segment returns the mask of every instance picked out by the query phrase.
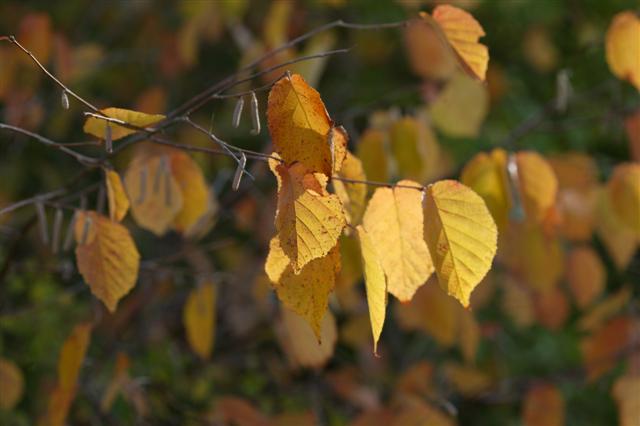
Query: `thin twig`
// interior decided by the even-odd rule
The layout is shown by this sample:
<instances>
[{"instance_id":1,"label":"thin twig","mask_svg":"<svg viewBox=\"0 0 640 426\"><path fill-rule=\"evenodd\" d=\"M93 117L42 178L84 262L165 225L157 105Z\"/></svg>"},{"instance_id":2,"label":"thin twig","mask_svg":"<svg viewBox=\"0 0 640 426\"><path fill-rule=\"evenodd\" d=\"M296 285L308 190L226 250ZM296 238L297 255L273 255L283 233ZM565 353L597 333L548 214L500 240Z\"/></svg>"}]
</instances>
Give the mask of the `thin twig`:
<instances>
[{"instance_id":1,"label":"thin twig","mask_svg":"<svg viewBox=\"0 0 640 426\"><path fill-rule=\"evenodd\" d=\"M66 188L59 188L59 189L45 193L39 194L29 198L16 202L5 207L0 210L0 215L8 213L25 206L39 202L43 202L49 200L66 193Z\"/></svg>"}]
</instances>

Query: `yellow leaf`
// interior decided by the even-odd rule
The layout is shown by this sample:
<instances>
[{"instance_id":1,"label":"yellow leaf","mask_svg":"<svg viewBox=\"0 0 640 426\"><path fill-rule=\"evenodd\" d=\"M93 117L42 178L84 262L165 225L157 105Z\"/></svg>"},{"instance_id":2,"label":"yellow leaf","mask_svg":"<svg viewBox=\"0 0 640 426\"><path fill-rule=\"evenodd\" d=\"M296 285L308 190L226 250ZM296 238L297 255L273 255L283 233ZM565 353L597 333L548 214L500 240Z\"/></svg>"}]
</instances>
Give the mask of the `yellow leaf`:
<instances>
[{"instance_id":1,"label":"yellow leaf","mask_svg":"<svg viewBox=\"0 0 640 426\"><path fill-rule=\"evenodd\" d=\"M337 339L337 329L335 320L333 315L330 310L323 316L320 326L320 335L314 334L315 333L304 318L284 307L281 311L281 328L280 330L281 342L285 350L292 365L313 368L320 368L327 363L333 354Z\"/></svg>"},{"instance_id":2,"label":"yellow leaf","mask_svg":"<svg viewBox=\"0 0 640 426\"><path fill-rule=\"evenodd\" d=\"M374 341L374 353L377 353L377 345L383 326L386 312L387 296L387 286L385 276L376 250L368 234L362 226L357 227L360 244L363 267L371 327Z\"/></svg>"},{"instance_id":3,"label":"yellow leaf","mask_svg":"<svg viewBox=\"0 0 640 426\"><path fill-rule=\"evenodd\" d=\"M360 224L365 208L367 191L367 185L360 183L351 183L347 181L342 181L333 178L332 183L336 194L339 198L344 208L346 222L353 226ZM340 178L364 181L366 178L361 161L348 151L343 164L337 175Z\"/></svg>"},{"instance_id":4,"label":"yellow leaf","mask_svg":"<svg viewBox=\"0 0 640 426\"><path fill-rule=\"evenodd\" d=\"M164 119L165 115L155 114L147 114L135 111L124 109L111 107L99 111L103 116L116 119L138 127L146 127L156 123ZM111 128L111 139L115 141L136 132L136 130L127 128L117 124L93 117L88 117L83 127L84 132L95 136L104 140L107 125Z\"/></svg>"},{"instance_id":5,"label":"yellow leaf","mask_svg":"<svg viewBox=\"0 0 640 426\"><path fill-rule=\"evenodd\" d=\"M606 59L612 73L621 79L629 81L640 91L640 19L634 12L630 11L623 11L615 15L607 31L605 43L606 51Z\"/></svg>"},{"instance_id":6,"label":"yellow leaf","mask_svg":"<svg viewBox=\"0 0 640 426\"><path fill-rule=\"evenodd\" d=\"M274 147L284 161L288 164L298 161L311 172L321 172L330 177L332 169L332 156L328 139L332 123L318 92L307 84L300 75L295 74L290 77L286 76L273 85L269 95L267 111L268 125Z\"/></svg>"},{"instance_id":7,"label":"yellow leaf","mask_svg":"<svg viewBox=\"0 0 640 426\"><path fill-rule=\"evenodd\" d=\"M0 410L12 410L22 397L24 389L24 380L23 375L19 367L12 361L8 359L0 357L0 389L3 389L0 393Z\"/></svg>"},{"instance_id":8,"label":"yellow leaf","mask_svg":"<svg viewBox=\"0 0 640 426\"><path fill-rule=\"evenodd\" d=\"M489 60L489 54L486 46L478 42L479 38L485 35L483 28L472 15L465 11L456 7L444 4L437 6L432 13L432 17L438 24L444 33L447 39L461 60L463 67L479 80L484 81Z\"/></svg>"},{"instance_id":9,"label":"yellow leaf","mask_svg":"<svg viewBox=\"0 0 640 426\"><path fill-rule=\"evenodd\" d=\"M612 208L622 224L630 231L640 238L640 164L636 163L624 163L616 166L609 180L607 187Z\"/></svg>"},{"instance_id":10,"label":"yellow leaf","mask_svg":"<svg viewBox=\"0 0 640 426\"><path fill-rule=\"evenodd\" d=\"M612 390L612 395L617 403L619 423L620 426L637 426L640 415L640 400L637 395L640 395L640 375L627 374L618 378L613 385Z\"/></svg>"},{"instance_id":11,"label":"yellow leaf","mask_svg":"<svg viewBox=\"0 0 640 426\"><path fill-rule=\"evenodd\" d=\"M578 329L581 331L590 331L592 332L597 329L607 320L621 311L628 303L631 298L631 287L626 286L595 305L585 314L580 319L578 322Z\"/></svg>"},{"instance_id":12,"label":"yellow leaf","mask_svg":"<svg viewBox=\"0 0 640 426\"><path fill-rule=\"evenodd\" d=\"M441 288L459 300L464 307L468 306L471 292L487 273L490 268L497 249L497 231L495 223L482 198L467 187L455 181L445 180L436 183L428 188L425 199L425 216L424 237L435 265L435 269Z\"/></svg>"},{"instance_id":13,"label":"yellow leaf","mask_svg":"<svg viewBox=\"0 0 640 426\"><path fill-rule=\"evenodd\" d=\"M94 212L78 211L75 229L75 237L78 244L76 248L76 257L78 269L94 295L103 302L111 312L115 311L118 301L133 288L137 280L140 256L128 230L122 225Z\"/></svg>"},{"instance_id":14,"label":"yellow leaf","mask_svg":"<svg viewBox=\"0 0 640 426\"><path fill-rule=\"evenodd\" d=\"M426 176L433 173L435 164L429 160L433 159L437 161L439 153L435 136L431 130L423 120L419 120L413 117L404 117L393 124L390 130L390 136L391 148L394 155L398 174L406 178L422 182L426 181Z\"/></svg>"},{"instance_id":15,"label":"yellow leaf","mask_svg":"<svg viewBox=\"0 0 640 426\"><path fill-rule=\"evenodd\" d=\"M604 290L606 283L606 271L600 258L592 248L584 246L573 249L569 255L567 261L567 280L577 306L581 309L584 309L593 303L601 294Z\"/></svg>"},{"instance_id":16,"label":"yellow leaf","mask_svg":"<svg viewBox=\"0 0 640 426\"><path fill-rule=\"evenodd\" d=\"M336 276L340 269L339 247L337 245L325 256L311 261L295 275L289 259L282 249L278 237L274 237L271 241L269 254L266 261L265 270L275 289L279 298L284 305L302 317L309 323L317 338L321 339L321 324L328 306L328 298L335 285Z\"/></svg>"},{"instance_id":17,"label":"yellow leaf","mask_svg":"<svg viewBox=\"0 0 640 426\"><path fill-rule=\"evenodd\" d=\"M357 157L361 160L365 175L371 180L381 182L385 182L389 180L388 157L385 146L385 133L379 130L369 129L364 132L361 136L357 148Z\"/></svg>"},{"instance_id":18,"label":"yellow leaf","mask_svg":"<svg viewBox=\"0 0 640 426\"><path fill-rule=\"evenodd\" d=\"M109 207L109 216L112 221L120 221L125 217L130 205L119 175L114 170L106 170L106 184Z\"/></svg>"},{"instance_id":19,"label":"yellow leaf","mask_svg":"<svg viewBox=\"0 0 640 426\"><path fill-rule=\"evenodd\" d=\"M631 260L638 246L638 238L623 224L618 216L615 212L608 191L603 190L599 193L596 208L596 216L597 220L596 231L613 260L619 270L624 270Z\"/></svg>"},{"instance_id":20,"label":"yellow leaf","mask_svg":"<svg viewBox=\"0 0 640 426\"><path fill-rule=\"evenodd\" d=\"M533 386L527 393L524 399L523 415L523 422L525 426L563 426L565 423L565 403L562 395L555 385L548 383L540 383Z\"/></svg>"},{"instance_id":21,"label":"yellow leaf","mask_svg":"<svg viewBox=\"0 0 640 426\"><path fill-rule=\"evenodd\" d=\"M216 294L215 285L209 281L200 285L189 293L183 312L183 322L186 332L187 341L194 352L199 355L202 359L206 360L210 358L213 347L215 330Z\"/></svg>"},{"instance_id":22,"label":"yellow leaf","mask_svg":"<svg viewBox=\"0 0 640 426\"><path fill-rule=\"evenodd\" d=\"M558 182L553 170L549 164L540 154L530 151L524 151L516 154L516 158L518 181L518 188L525 212L528 219L533 222L540 223L545 217L549 209L555 203L558 187Z\"/></svg>"},{"instance_id":23,"label":"yellow leaf","mask_svg":"<svg viewBox=\"0 0 640 426\"><path fill-rule=\"evenodd\" d=\"M386 276L388 291L402 301L407 301L411 299L418 288L424 284L434 270L430 255L423 237L423 225L422 194L420 190L397 186L393 188L378 188L373 195L368 205L363 218L363 226L369 236L374 247ZM420 187L418 183L407 180L402 180L397 185Z\"/></svg>"},{"instance_id":24,"label":"yellow leaf","mask_svg":"<svg viewBox=\"0 0 640 426\"><path fill-rule=\"evenodd\" d=\"M506 173L507 157L507 153L501 149L496 149L489 153L480 153L473 157L465 166L461 174L461 182L469 187L482 197L497 224L499 229L503 229L507 224L511 205L508 184L508 178Z\"/></svg>"},{"instance_id":25,"label":"yellow leaf","mask_svg":"<svg viewBox=\"0 0 640 426\"><path fill-rule=\"evenodd\" d=\"M65 390L75 390L77 383L80 369L85 357L91 335L92 324L83 323L74 327L70 336L64 341L58 360L58 386Z\"/></svg>"},{"instance_id":26,"label":"yellow leaf","mask_svg":"<svg viewBox=\"0 0 640 426\"><path fill-rule=\"evenodd\" d=\"M328 194L326 190L326 176L311 173L300 163L296 163L289 167L281 163L274 166L279 185L278 196L278 205L275 222L282 248L292 263L293 270L297 273L309 262L324 256L335 247L346 221L340 200L336 195Z\"/></svg>"},{"instance_id":27,"label":"yellow leaf","mask_svg":"<svg viewBox=\"0 0 640 426\"><path fill-rule=\"evenodd\" d=\"M523 51L525 59L532 65L535 70L541 73L549 72L556 68L558 62L559 54L555 44L548 32L544 27L538 26L533 26L525 32L523 43Z\"/></svg>"},{"instance_id":28,"label":"yellow leaf","mask_svg":"<svg viewBox=\"0 0 640 426\"><path fill-rule=\"evenodd\" d=\"M488 111L489 97L487 89L483 84L461 72L457 72L448 82L436 99L430 106L429 110L434 126L445 134L452 137L468 138L477 137Z\"/></svg>"},{"instance_id":29,"label":"yellow leaf","mask_svg":"<svg viewBox=\"0 0 640 426\"><path fill-rule=\"evenodd\" d=\"M151 155L139 149L130 164L125 175L125 186L131 205L131 212L134 219L139 226L150 231L159 236L164 234L170 227L178 214L182 209L183 202L181 188L178 182L174 177L170 165L171 161L167 155Z\"/></svg>"},{"instance_id":30,"label":"yellow leaf","mask_svg":"<svg viewBox=\"0 0 640 426\"><path fill-rule=\"evenodd\" d=\"M430 25L421 18L408 20L404 33L404 40L411 67L416 74L426 79L447 79L455 70L457 65L455 56L450 48L444 41L441 34L434 27Z\"/></svg>"}]
</instances>

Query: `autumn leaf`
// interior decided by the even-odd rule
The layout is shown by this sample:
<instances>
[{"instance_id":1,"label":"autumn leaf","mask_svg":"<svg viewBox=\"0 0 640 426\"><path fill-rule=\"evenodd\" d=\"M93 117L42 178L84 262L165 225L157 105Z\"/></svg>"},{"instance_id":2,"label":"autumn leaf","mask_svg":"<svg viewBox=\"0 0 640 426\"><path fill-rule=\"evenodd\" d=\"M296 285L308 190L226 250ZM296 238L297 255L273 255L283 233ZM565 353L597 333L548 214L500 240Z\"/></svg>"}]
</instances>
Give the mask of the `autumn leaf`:
<instances>
[{"instance_id":1,"label":"autumn leaf","mask_svg":"<svg viewBox=\"0 0 640 426\"><path fill-rule=\"evenodd\" d=\"M596 207L596 231L613 260L616 267L620 270L624 270L628 265L637 249L639 243L638 239L621 220L615 210L608 189L603 189L598 195Z\"/></svg>"},{"instance_id":2,"label":"autumn leaf","mask_svg":"<svg viewBox=\"0 0 640 426\"><path fill-rule=\"evenodd\" d=\"M586 337L580 342L580 346L589 381L594 381L600 377L615 366L619 352L625 349L629 343L632 330L632 320L626 316L620 316L610 320L591 335Z\"/></svg>"},{"instance_id":3,"label":"autumn leaf","mask_svg":"<svg viewBox=\"0 0 640 426\"><path fill-rule=\"evenodd\" d=\"M625 286L605 299L591 307L588 312L583 315L579 320L576 327L581 331L594 331L601 327L606 321L620 312L629 302L632 295L631 289L629 286Z\"/></svg>"},{"instance_id":4,"label":"autumn leaf","mask_svg":"<svg viewBox=\"0 0 640 426\"><path fill-rule=\"evenodd\" d=\"M439 30L428 24L423 17L409 20L404 31L404 39L408 57L411 67L416 74L426 79L439 79L444 80L454 73L457 66L456 58L453 52L443 40Z\"/></svg>"},{"instance_id":5,"label":"autumn leaf","mask_svg":"<svg viewBox=\"0 0 640 426\"><path fill-rule=\"evenodd\" d=\"M634 163L624 163L616 166L609 180L607 187L612 208L622 224L630 231L640 238L640 164Z\"/></svg>"},{"instance_id":6,"label":"autumn leaf","mask_svg":"<svg viewBox=\"0 0 640 426\"><path fill-rule=\"evenodd\" d=\"M363 226L378 254L378 258L387 278L387 285L388 291L402 301L409 301L417 289L424 284L434 270L427 246L422 236L423 228L422 193L417 189L402 187L406 186L420 188L420 185L412 181L404 180L399 182L394 188L378 188L373 195L368 205L363 218Z\"/></svg>"},{"instance_id":7,"label":"autumn leaf","mask_svg":"<svg viewBox=\"0 0 640 426\"><path fill-rule=\"evenodd\" d=\"M321 174L310 173L301 163L296 163L289 167L272 162L272 167L278 179L278 206L275 221L282 249L292 263L293 270L297 273L309 262L324 256L335 247L346 221L340 200L337 195L329 194L326 189L327 178Z\"/></svg>"},{"instance_id":8,"label":"autumn leaf","mask_svg":"<svg viewBox=\"0 0 640 426\"><path fill-rule=\"evenodd\" d=\"M381 182L387 182L389 175L388 156L385 145L385 133L379 130L371 129L367 129L361 136L358 142L356 154L361 161L366 177L371 180Z\"/></svg>"},{"instance_id":9,"label":"autumn leaf","mask_svg":"<svg viewBox=\"0 0 640 426\"><path fill-rule=\"evenodd\" d=\"M604 265L595 251L589 247L579 247L571 251L568 257L566 271L569 287L574 297L576 304L580 309L584 309L593 303L601 294L605 290L606 280L606 271Z\"/></svg>"},{"instance_id":10,"label":"autumn leaf","mask_svg":"<svg viewBox=\"0 0 640 426\"><path fill-rule=\"evenodd\" d=\"M560 331L565 324L570 313L570 308L569 303L564 291L559 286L534 293L534 300L537 317L539 323L551 331Z\"/></svg>"},{"instance_id":11,"label":"autumn leaf","mask_svg":"<svg viewBox=\"0 0 640 426\"><path fill-rule=\"evenodd\" d=\"M562 395L555 385L548 383L540 383L535 385L527 391L524 400L522 417L525 426L563 426L565 423L565 403Z\"/></svg>"},{"instance_id":12,"label":"autumn leaf","mask_svg":"<svg viewBox=\"0 0 640 426\"><path fill-rule=\"evenodd\" d=\"M501 302L501 309L513 322L518 328L526 328L534 324L536 312L532 295L532 291L512 278L506 278L502 284L503 292Z\"/></svg>"},{"instance_id":13,"label":"autumn leaf","mask_svg":"<svg viewBox=\"0 0 640 426\"><path fill-rule=\"evenodd\" d=\"M206 282L199 285L189 293L183 312L183 322L186 332L187 341L194 352L204 360L209 359L213 348L215 328L216 296L216 290L215 285L211 282Z\"/></svg>"},{"instance_id":14,"label":"autumn leaf","mask_svg":"<svg viewBox=\"0 0 640 426\"><path fill-rule=\"evenodd\" d=\"M517 165L517 172L518 180L517 188L519 192L527 218L531 221L539 223L543 220L551 206L555 203L558 187L557 179L549 163L538 153L531 151L521 151L516 154L515 161Z\"/></svg>"},{"instance_id":15,"label":"autumn leaf","mask_svg":"<svg viewBox=\"0 0 640 426\"><path fill-rule=\"evenodd\" d=\"M281 78L273 87L269 94L267 113L268 125L274 147L286 164L298 162L311 172L321 172L330 177L333 169L332 155L328 137L333 124L317 91L308 85L300 75L295 74Z\"/></svg>"},{"instance_id":16,"label":"autumn leaf","mask_svg":"<svg viewBox=\"0 0 640 426\"><path fill-rule=\"evenodd\" d=\"M8 359L0 357L0 389L3 389L0 393L0 410L4 410L8 411L12 410L22 397L24 389L24 378L21 370L14 362Z\"/></svg>"},{"instance_id":17,"label":"autumn leaf","mask_svg":"<svg viewBox=\"0 0 640 426\"><path fill-rule=\"evenodd\" d=\"M337 174L338 179L333 179L332 182L335 193L343 204L346 222L354 226L360 224L366 205L367 186L363 184L350 182L347 180L366 181L366 176L363 169L362 162L348 151L346 157L340 170ZM347 179L344 181L338 180L340 178Z\"/></svg>"},{"instance_id":18,"label":"autumn leaf","mask_svg":"<svg viewBox=\"0 0 640 426\"><path fill-rule=\"evenodd\" d=\"M298 366L312 368L320 368L326 364L333 355L338 336L335 318L329 310L323 317L320 326L320 333L319 338L315 333L304 318L284 307L281 311L280 335L280 339L284 349L291 363L294 367Z\"/></svg>"},{"instance_id":19,"label":"autumn leaf","mask_svg":"<svg viewBox=\"0 0 640 426\"><path fill-rule=\"evenodd\" d=\"M469 365L465 365L449 362L444 364L443 370L445 378L449 381L456 390L463 395L468 397L477 396L492 386L493 378L486 371Z\"/></svg>"},{"instance_id":20,"label":"autumn leaf","mask_svg":"<svg viewBox=\"0 0 640 426\"><path fill-rule=\"evenodd\" d=\"M270 243L270 249L265 266L265 270L275 289L279 298L284 305L302 317L309 323L317 338L321 339L321 324L328 306L328 298L335 286L336 275L340 269L339 246L334 247L328 254L323 257L315 259L306 264L298 273L294 273L291 263L281 246L278 237L274 237Z\"/></svg>"},{"instance_id":21,"label":"autumn leaf","mask_svg":"<svg viewBox=\"0 0 640 426\"><path fill-rule=\"evenodd\" d=\"M640 404L638 401L638 395L640 395L640 375L634 375L628 373L616 379L612 388L611 393L617 404L618 410L619 426L636 426L640 417Z\"/></svg>"},{"instance_id":22,"label":"autumn leaf","mask_svg":"<svg viewBox=\"0 0 640 426\"><path fill-rule=\"evenodd\" d=\"M125 192L119 174L112 170L105 170L106 178L106 184L109 207L109 216L112 221L120 222L125 217L130 205L129 200Z\"/></svg>"},{"instance_id":23,"label":"autumn leaf","mask_svg":"<svg viewBox=\"0 0 640 426\"><path fill-rule=\"evenodd\" d=\"M133 240L127 229L122 225L94 212L84 211L78 211L75 227L76 249L76 260L79 271L95 296L102 301L111 312L115 311L118 301L132 289L137 281L140 256Z\"/></svg>"},{"instance_id":24,"label":"autumn leaf","mask_svg":"<svg viewBox=\"0 0 640 426\"><path fill-rule=\"evenodd\" d=\"M135 111L124 109L111 107L99 111L103 116L122 121L131 125L144 128L163 120L166 116L158 114L147 114ZM136 132L137 131L99 118L89 116L85 122L83 128L84 132L95 136L101 139L105 139L107 125L111 130L111 140L115 141Z\"/></svg>"},{"instance_id":25,"label":"autumn leaf","mask_svg":"<svg viewBox=\"0 0 640 426\"><path fill-rule=\"evenodd\" d=\"M100 402L100 409L102 413L108 413L113 405L114 402L119 393L123 391L126 386L130 384L129 367L130 369L131 362L128 356L124 352L119 352L117 355L114 371L112 378L104 392L103 396Z\"/></svg>"},{"instance_id":26,"label":"autumn leaf","mask_svg":"<svg viewBox=\"0 0 640 426\"><path fill-rule=\"evenodd\" d=\"M425 221L424 230L424 237L434 262L440 286L449 294L458 299L463 306L468 306L471 292L487 273L490 268L497 249L497 231L495 223L482 198L467 187L455 181L445 180L430 186L426 191L424 214Z\"/></svg>"},{"instance_id":27,"label":"autumn leaf","mask_svg":"<svg viewBox=\"0 0 640 426\"><path fill-rule=\"evenodd\" d=\"M362 226L358 226L357 230L360 243L361 253L369 311L369 314L374 343L374 353L377 353L377 344L384 324L386 311L387 297L387 284L385 275L377 252L368 234Z\"/></svg>"},{"instance_id":28,"label":"autumn leaf","mask_svg":"<svg viewBox=\"0 0 640 426\"><path fill-rule=\"evenodd\" d=\"M605 39L606 56L606 60L612 73L618 78L629 81L633 85L640 91L640 18L632 11L623 11L615 15L607 31Z\"/></svg>"}]
</instances>

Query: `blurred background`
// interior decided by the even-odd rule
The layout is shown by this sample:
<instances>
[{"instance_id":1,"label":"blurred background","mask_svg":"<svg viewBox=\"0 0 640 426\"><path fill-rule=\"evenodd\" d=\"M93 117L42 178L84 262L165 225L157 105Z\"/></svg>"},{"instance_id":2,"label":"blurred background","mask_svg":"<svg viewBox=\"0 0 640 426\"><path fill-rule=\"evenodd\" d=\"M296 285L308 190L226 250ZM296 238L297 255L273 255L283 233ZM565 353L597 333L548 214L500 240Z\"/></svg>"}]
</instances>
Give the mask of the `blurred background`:
<instances>
[{"instance_id":1,"label":"blurred background","mask_svg":"<svg viewBox=\"0 0 640 426\"><path fill-rule=\"evenodd\" d=\"M605 59L605 34L615 14L639 9L636 1L464 0L449 2L470 12L483 27L490 56L486 85L466 77L450 77L450 66L435 47L415 46L402 28L361 29L337 27L323 31L259 64L256 72L296 58L346 48L350 50L300 62L269 72L231 89L230 94L257 88L263 130L252 136L247 112L239 128L231 126L235 99L215 99L190 117L237 147L271 153L264 112L269 85L286 69L302 74L320 93L333 120L349 131L349 149L361 158L368 179L392 182L408 177L425 184L441 178L460 179L485 197L494 216L500 214L474 176L483 161L508 153L535 151L556 182L551 205L533 227L522 225L517 211L496 220L500 230L499 255L491 272L474 292L467 311L432 283L423 286L409 304L390 298L378 356L374 356L357 243L346 236L341 242L342 268L331 304L335 342L319 346L297 320L284 315L262 269L274 228L276 183L263 161L248 162L256 181L245 180L239 192L230 190L236 164L226 157L191 152L216 200L211 227L187 239L172 231L159 237L125 219L143 259L137 285L112 315L95 299L77 271L72 250L55 253L41 241L32 204L0 215L0 363L0 424L10 425L46 424L50 393L56 382L58 353L75 325L90 320L94 328L67 423L75 425L169 424L362 425L464 424L485 425L579 425L640 424L639 333L640 260L637 234L616 219L606 193L618 165L640 161L640 101L637 88L613 75ZM114 106L155 114L169 112L273 48L332 21L373 24L405 21L439 4L433 1L210 1L50 2L4 0L0 5L0 35L14 34L57 78L100 108ZM69 111L61 108L61 92L23 52L5 40L0 43L0 122L34 132L91 156L104 155L102 143L82 132L86 108L72 99ZM96 186L103 172L84 168L71 157L6 128L0 130L0 208L65 186L72 196L57 201L69 210L80 205L82 197L92 209L100 203ZM197 356L185 336L183 308L203 262L215 271L210 276L217 286L215 343L210 356ZM165 133L175 143L207 148L212 142L189 126L176 126ZM392 140L406 126L424 154L417 166L403 162L409 149L396 146ZM135 151L127 148L111 159L116 170L124 172ZM45 210L52 222L56 203ZM389 155L376 158L375 148ZM22 391L9 396L9 387Z\"/></svg>"}]
</instances>

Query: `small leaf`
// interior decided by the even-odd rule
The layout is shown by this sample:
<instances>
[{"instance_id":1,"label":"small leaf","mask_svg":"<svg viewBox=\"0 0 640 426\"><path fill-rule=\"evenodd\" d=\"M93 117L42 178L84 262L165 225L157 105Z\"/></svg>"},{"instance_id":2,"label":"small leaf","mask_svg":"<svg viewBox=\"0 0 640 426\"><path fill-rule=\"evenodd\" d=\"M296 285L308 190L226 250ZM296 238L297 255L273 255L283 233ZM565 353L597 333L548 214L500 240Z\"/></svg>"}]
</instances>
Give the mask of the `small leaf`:
<instances>
[{"instance_id":1,"label":"small leaf","mask_svg":"<svg viewBox=\"0 0 640 426\"><path fill-rule=\"evenodd\" d=\"M112 170L106 170L106 184L109 207L109 215L111 220L120 222L125 217L130 205L129 200L125 192L119 174Z\"/></svg>"},{"instance_id":2,"label":"small leaf","mask_svg":"<svg viewBox=\"0 0 640 426\"><path fill-rule=\"evenodd\" d=\"M628 346L633 330L632 320L626 316L621 316L611 320L595 331L593 334L582 339L580 346L589 381L594 381L613 368L615 365L620 352Z\"/></svg>"},{"instance_id":3,"label":"small leaf","mask_svg":"<svg viewBox=\"0 0 640 426\"><path fill-rule=\"evenodd\" d=\"M419 190L397 186L393 188L381 188L377 189L370 200L363 218L363 226L378 254L378 258L387 277L388 291L402 301L407 301L411 299L418 288L424 284L434 270L432 261L426 244L422 236L423 232L423 213L421 201L422 194ZM407 180L399 181L399 185L420 187L418 183Z\"/></svg>"},{"instance_id":4,"label":"small leaf","mask_svg":"<svg viewBox=\"0 0 640 426\"><path fill-rule=\"evenodd\" d=\"M368 307L374 343L374 353L377 353L377 344L381 334L385 319L387 299L387 285L385 276L375 248L370 238L365 230L362 226L358 226L357 228L360 245L366 289Z\"/></svg>"},{"instance_id":5,"label":"small leaf","mask_svg":"<svg viewBox=\"0 0 640 426\"><path fill-rule=\"evenodd\" d=\"M12 410L22 397L24 389L24 378L21 370L14 362L8 359L0 357L0 389L3 389L0 393L0 410L4 410L8 411Z\"/></svg>"},{"instance_id":6,"label":"small leaf","mask_svg":"<svg viewBox=\"0 0 640 426\"><path fill-rule=\"evenodd\" d=\"M337 329L335 319L331 311L327 311L321 322L320 329L320 337L316 336L312 329L304 318L284 307L281 311L281 323L280 336L283 347L291 363L295 366L299 366L313 368L319 368L325 365L329 360L333 354L337 340Z\"/></svg>"},{"instance_id":7,"label":"small leaf","mask_svg":"<svg viewBox=\"0 0 640 426\"><path fill-rule=\"evenodd\" d=\"M605 40L606 54L606 60L612 73L621 79L629 81L633 85L640 91L640 19L634 12L630 11L623 11L615 15L607 31Z\"/></svg>"},{"instance_id":8,"label":"small leaf","mask_svg":"<svg viewBox=\"0 0 640 426\"><path fill-rule=\"evenodd\" d=\"M385 141L386 137L385 133L379 130L369 129L362 134L358 143L356 154L361 161L366 176L369 180L380 182L386 182L389 178L388 154L385 145Z\"/></svg>"},{"instance_id":9,"label":"small leaf","mask_svg":"<svg viewBox=\"0 0 640 426\"><path fill-rule=\"evenodd\" d=\"M78 215L75 225L75 237L78 244L76 248L76 258L78 269L94 295L103 302L110 312L114 312L119 300L133 288L137 280L140 256L129 232L124 226L94 212L78 211ZM87 220L91 221L91 226L85 227ZM85 236L87 230L89 236Z\"/></svg>"},{"instance_id":10,"label":"small leaf","mask_svg":"<svg viewBox=\"0 0 640 426\"><path fill-rule=\"evenodd\" d=\"M138 127L146 127L156 123L164 119L165 115L153 114L147 114L135 111L124 109L111 107L99 111L103 116L119 120ZM95 136L101 139L106 139L107 124L111 130L111 140L115 141L136 132L137 131L99 118L89 116L85 122L83 129L84 132Z\"/></svg>"},{"instance_id":11,"label":"small leaf","mask_svg":"<svg viewBox=\"0 0 640 426\"><path fill-rule=\"evenodd\" d=\"M628 265L633 257L640 242L637 237L630 232L628 227L623 224L621 220L614 210L609 191L603 188L599 193L596 208L596 221L597 219L596 232L602 241L618 270L624 270Z\"/></svg>"},{"instance_id":12,"label":"small leaf","mask_svg":"<svg viewBox=\"0 0 640 426\"><path fill-rule=\"evenodd\" d=\"M346 222L354 226L360 223L364 212L367 192L367 185L360 183L351 183L347 181L344 182L333 178L332 183L336 194L342 203L344 209ZM366 177L360 160L348 151L341 169L337 176L344 179L365 181Z\"/></svg>"},{"instance_id":13,"label":"small leaf","mask_svg":"<svg viewBox=\"0 0 640 426\"><path fill-rule=\"evenodd\" d=\"M216 294L215 285L209 281L200 285L189 293L183 312L183 322L186 332L187 340L192 350L204 360L209 359L213 348L215 330Z\"/></svg>"},{"instance_id":14,"label":"small leaf","mask_svg":"<svg viewBox=\"0 0 640 426\"><path fill-rule=\"evenodd\" d=\"M555 385L548 383L539 383L530 388L524 399L523 416L522 414L524 426L563 426L565 423L565 403L562 395Z\"/></svg>"},{"instance_id":15,"label":"small leaf","mask_svg":"<svg viewBox=\"0 0 640 426\"><path fill-rule=\"evenodd\" d=\"M548 210L555 204L558 187L558 181L549 163L538 153L531 151L524 151L516 153L516 159L518 179L518 188L526 215L529 220L533 222L539 223L546 217Z\"/></svg>"},{"instance_id":16,"label":"small leaf","mask_svg":"<svg viewBox=\"0 0 640 426\"><path fill-rule=\"evenodd\" d=\"M446 180L436 183L428 188L425 199L425 216L424 237L432 257L441 288L459 300L464 306L468 306L471 292L487 273L490 268L497 249L497 231L495 223L482 198L470 189L456 181Z\"/></svg>"},{"instance_id":17,"label":"small leaf","mask_svg":"<svg viewBox=\"0 0 640 426\"><path fill-rule=\"evenodd\" d=\"M581 309L585 309L597 299L605 289L606 281L606 271L602 262L596 252L590 247L583 246L573 249L569 255L567 261L567 280L577 306Z\"/></svg>"},{"instance_id":18,"label":"small leaf","mask_svg":"<svg viewBox=\"0 0 640 426\"><path fill-rule=\"evenodd\" d=\"M620 221L627 229L640 238L640 164L634 163L624 163L616 166L609 180L607 187L610 200L613 210Z\"/></svg>"}]
</instances>

